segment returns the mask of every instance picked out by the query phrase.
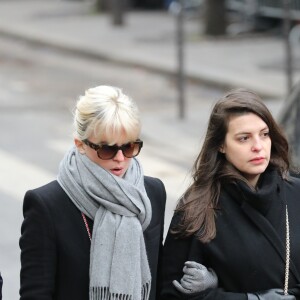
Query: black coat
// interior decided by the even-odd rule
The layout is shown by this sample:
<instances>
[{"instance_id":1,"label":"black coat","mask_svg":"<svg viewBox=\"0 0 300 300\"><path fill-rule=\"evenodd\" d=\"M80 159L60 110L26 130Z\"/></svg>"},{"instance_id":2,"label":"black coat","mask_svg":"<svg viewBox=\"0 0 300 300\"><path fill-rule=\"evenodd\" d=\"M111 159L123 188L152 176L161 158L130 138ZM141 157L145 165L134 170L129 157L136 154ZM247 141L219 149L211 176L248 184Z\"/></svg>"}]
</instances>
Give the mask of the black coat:
<instances>
[{"instance_id":1,"label":"black coat","mask_svg":"<svg viewBox=\"0 0 300 300\"><path fill-rule=\"evenodd\" d=\"M20 300L89 300L89 273L90 251L90 241L80 212L71 201L56 180L44 186L27 192L24 199L23 209L24 219L22 226L20 242L21 254L21 277ZM155 300L156 286L159 275L158 267L162 245L166 196L164 185L159 179L145 176L145 187L152 205L152 218L150 224L144 233L146 247L152 278L152 283L150 299ZM92 223L90 219L89 224L92 228Z\"/></svg>"},{"instance_id":2,"label":"black coat","mask_svg":"<svg viewBox=\"0 0 300 300\"><path fill-rule=\"evenodd\" d=\"M290 226L291 255L289 288L294 288L298 299L300 299L298 287L300 282L300 221L299 217L300 209L300 180L294 178L289 182L284 181L274 172L267 175L261 188L255 193L242 184L239 188L235 185L228 185L222 189L219 201L220 209L217 213L216 222L216 238L208 243L202 243L194 236L182 239L168 232L163 252L163 284L161 299L166 300L188 298L186 299L243 300L247 299L246 293L274 288L279 288L283 289L285 268L285 203L287 202ZM196 261L214 269L219 279L219 286L215 289L210 289L184 298L172 285L172 280L179 280L183 275L182 270L184 262L190 260ZM180 215L175 215L170 226L177 224L180 220Z\"/></svg>"},{"instance_id":3,"label":"black coat","mask_svg":"<svg viewBox=\"0 0 300 300\"><path fill-rule=\"evenodd\" d=\"M2 290L3 280L0 272L0 300L2 300Z\"/></svg>"}]
</instances>

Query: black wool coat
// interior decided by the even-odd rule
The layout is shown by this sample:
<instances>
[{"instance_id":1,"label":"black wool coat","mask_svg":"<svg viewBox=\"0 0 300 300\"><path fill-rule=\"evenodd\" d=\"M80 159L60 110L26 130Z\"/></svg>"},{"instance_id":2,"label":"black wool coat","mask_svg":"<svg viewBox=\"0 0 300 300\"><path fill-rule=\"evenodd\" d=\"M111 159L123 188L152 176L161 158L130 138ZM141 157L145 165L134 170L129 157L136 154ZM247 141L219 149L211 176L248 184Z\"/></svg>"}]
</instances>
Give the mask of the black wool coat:
<instances>
[{"instance_id":1,"label":"black wool coat","mask_svg":"<svg viewBox=\"0 0 300 300\"><path fill-rule=\"evenodd\" d=\"M3 280L0 272L0 300L2 300L2 290Z\"/></svg>"},{"instance_id":2,"label":"black wool coat","mask_svg":"<svg viewBox=\"0 0 300 300\"><path fill-rule=\"evenodd\" d=\"M71 201L56 180L44 186L27 192L24 199L23 209L24 219L21 230L20 246L21 250L21 273L20 300L89 300L89 274L90 252L90 242L81 213ZM150 300L156 300L156 287L160 272L158 268L162 247L166 194L164 186L160 179L144 176L145 187L152 206L152 218L150 224L144 233L145 244L152 277L152 282ZM89 225L92 229L93 222L88 220Z\"/></svg>"},{"instance_id":3,"label":"black wool coat","mask_svg":"<svg viewBox=\"0 0 300 300\"><path fill-rule=\"evenodd\" d=\"M289 278L289 286L291 293L295 294L297 299L300 299L299 289L300 279L300 221L299 217L300 209L300 180L292 177L290 183L281 179L275 171L265 175L263 183L259 190L254 192L244 186L238 188L234 185L229 185L223 188L219 201L220 207L216 217L216 238L208 243L202 243L194 236L187 238L179 238L168 232L164 246L163 255L163 273L161 300L189 299L198 300L204 299L209 300L247 300L246 293L277 288L283 289L285 269L285 223L285 205L287 204L289 215L291 256ZM179 280L183 275L182 269L185 261L196 261L215 270L219 280L218 288L186 296L181 295L174 287L172 283L174 279ZM180 215L175 215L171 223L172 227L180 222Z\"/></svg>"}]
</instances>

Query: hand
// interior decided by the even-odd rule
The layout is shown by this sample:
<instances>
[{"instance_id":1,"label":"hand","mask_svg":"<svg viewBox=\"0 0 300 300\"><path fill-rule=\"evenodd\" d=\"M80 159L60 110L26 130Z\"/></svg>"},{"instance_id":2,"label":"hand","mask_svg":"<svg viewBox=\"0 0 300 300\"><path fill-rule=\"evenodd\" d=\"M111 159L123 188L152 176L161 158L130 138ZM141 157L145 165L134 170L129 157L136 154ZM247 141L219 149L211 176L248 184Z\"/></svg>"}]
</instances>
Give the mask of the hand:
<instances>
[{"instance_id":1,"label":"hand","mask_svg":"<svg viewBox=\"0 0 300 300\"><path fill-rule=\"evenodd\" d=\"M248 300L296 300L295 296L291 295L284 295L284 293L282 289L270 289L272 290L261 291L263 292L258 292L250 294L247 294Z\"/></svg>"},{"instance_id":2,"label":"hand","mask_svg":"<svg viewBox=\"0 0 300 300\"><path fill-rule=\"evenodd\" d=\"M218 283L218 279L216 274L213 269L208 269L203 265L193 261L186 261L183 269L184 275L179 282L174 279L173 283L176 289L182 293L187 294L195 293L200 292L208 288L213 288L217 287Z\"/></svg>"}]
</instances>

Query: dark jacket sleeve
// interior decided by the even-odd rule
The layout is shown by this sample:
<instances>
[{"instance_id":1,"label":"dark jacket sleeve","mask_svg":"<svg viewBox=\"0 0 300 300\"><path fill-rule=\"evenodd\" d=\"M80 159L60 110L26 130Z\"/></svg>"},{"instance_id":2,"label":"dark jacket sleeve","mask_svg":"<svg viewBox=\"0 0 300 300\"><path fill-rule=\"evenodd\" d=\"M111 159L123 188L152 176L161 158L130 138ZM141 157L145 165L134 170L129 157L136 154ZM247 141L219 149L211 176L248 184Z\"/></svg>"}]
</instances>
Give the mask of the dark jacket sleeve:
<instances>
[{"instance_id":1,"label":"dark jacket sleeve","mask_svg":"<svg viewBox=\"0 0 300 300\"><path fill-rule=\"evenodd\" d=\"M149 228L145 232L145 238L146 246L148 253L148 258L151 271L152 275L152 285L151 289L150 300L154 299L158 299L158 295L160 290L161 278L161 266L162 252L164 232L164 221L165 211L166 197L166 193L164 185L160 179L151 177L145 175L145 186L146 190L151 202L152 206L152 219Z\"/></svg>"},{"instance_id":2,"label":"dark jacket sleeve","mask_svg":"<svg viewBox=\"0 0 300 300\"><path fill-rule=\"evenodd\" d=\"M199 300L203 299L208 300L246 300L247 298L246 293L231 293L225 292L221 289L218 288L214 289L208 289L202 292L188 295L184 295L177 291L172 283L173 280L178 280L179 282L183 275L183 271L182 270L185 262L189 260L194 260L203 264L203 258L204 254L202 252L201 244L195 237L180 238L171 232L171 229L180 222L180 214L175 214L172 219L168 233L165 241L163 250L162 273L162 284L160 300L173 300L180 299Z\"/></svg>"},{"instance_id":3,"label":"dark jacket sleeve","mask_svg":"<svg viewBox=\"0 0 300 300\"><path fill-rule=\"evenodd\" d=\"M0 300L2 300L2 292L3 280L0 272Z\"/></svg>"},{"instance_id":4,"label":"dark jacket sleeve","mask_svg":"<svg viewBox=\"0 0 300 300\"><path fill-rule=\"evenodd\" d=\"M56 253L56 247L53 223L49 212L45 204L39 196L38 194L32 191L28 191L25 196L23 207L24 220L21 229L20 247L21 249L21 279L20 300L47 300L53 299L55 290L55 284L56 262L57 258Z\"/></svg>"},{"instance_id":5,"label":"dark jacket sleeve","mask_svg":"<svg viewBox=\"0 0 300 300\"><path fill-rule=\"evenodd\" d=\"M165 211L166 199L166 193L165 188L162 182L159 180L161 188L160 187L160 191L161 197L160 196L161 202L161 208L160 212L161 220L160 237L160 241L158 257L157 277L157 292L156 299L158 299L158 296L160 292L161 287L162 275L162 262L163 248L164 228Z\"/></svg>"}]
</instances>

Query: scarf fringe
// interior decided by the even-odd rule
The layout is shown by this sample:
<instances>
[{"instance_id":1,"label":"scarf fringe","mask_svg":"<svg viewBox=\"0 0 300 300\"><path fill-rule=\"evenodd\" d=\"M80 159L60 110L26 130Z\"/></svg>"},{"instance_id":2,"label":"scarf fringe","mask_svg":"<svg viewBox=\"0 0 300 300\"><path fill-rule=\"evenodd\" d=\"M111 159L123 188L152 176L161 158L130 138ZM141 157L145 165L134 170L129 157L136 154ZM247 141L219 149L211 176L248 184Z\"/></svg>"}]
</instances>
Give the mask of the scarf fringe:
<instances>
[{"instance_id":1,"label":"scarf fringe","mask_svg":"<svg viewBox=\"0 0 300 300\"><path fill-rule=\"evenodd\" d=\"M151 281L149 282L144 284L142 288L142 298L140 299L145 300L143 299L147 300L149 299L151 286Z\"/></svg>"},{"instance_id":2,"label":"scarf fringe","mask_svg":"<svg viewBox=\"0 0 300 300\"><path fill-rule=\"evenodd\" d=\"M148 300L150 294L151 282L148 282L143 285L141 293L141 299L133 299L133 296L119 293L112 293L109 291L109 287L90 287L90 300Z\"/></svg>"}]
</instances>

